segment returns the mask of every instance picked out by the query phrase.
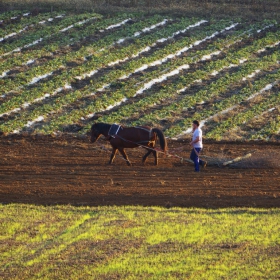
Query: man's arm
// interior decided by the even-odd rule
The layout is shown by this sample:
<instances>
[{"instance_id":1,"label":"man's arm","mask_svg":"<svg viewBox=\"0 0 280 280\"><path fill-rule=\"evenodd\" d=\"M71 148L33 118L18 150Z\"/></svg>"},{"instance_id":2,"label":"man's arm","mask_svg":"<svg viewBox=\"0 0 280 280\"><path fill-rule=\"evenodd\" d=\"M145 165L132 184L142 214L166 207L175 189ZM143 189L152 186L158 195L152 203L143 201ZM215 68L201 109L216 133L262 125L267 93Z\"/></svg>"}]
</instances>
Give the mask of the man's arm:
<instances>
[{"instance_id":1,"label":"man's arm","mask_svg":"<svg viewBox=\"0 0 280 280\"><path fill-rule=\"evenodd\" d=\"M200 136L198 136L194 139L196 140L191 141L190 144L191 145L192 145L200 141Z\"/></svg>"}]
</instances>

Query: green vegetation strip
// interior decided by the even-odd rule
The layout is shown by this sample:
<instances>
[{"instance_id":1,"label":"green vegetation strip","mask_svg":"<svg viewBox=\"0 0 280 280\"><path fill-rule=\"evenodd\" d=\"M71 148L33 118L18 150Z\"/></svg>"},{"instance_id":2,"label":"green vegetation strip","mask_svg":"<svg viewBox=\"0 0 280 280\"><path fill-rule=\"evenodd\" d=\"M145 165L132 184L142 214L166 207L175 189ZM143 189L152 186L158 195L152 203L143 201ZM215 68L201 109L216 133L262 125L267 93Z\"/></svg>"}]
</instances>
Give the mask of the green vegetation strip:
<instances>
[{"instance_id":1,"label":"green vegetation strip","mask_svg":"<svg viewBox=\"0 0 280 280\"><path fill-rule=\"evenodd\" d=\"M62 87L66 84L76 80L75 77L92 71L93 69L97 69L117 59L116 55L113 51L109 55L105 55L101 51L93 60L87 61L82 65L68 69L68 71L62 71L61 75L56 75L52 77L52 79L45 82L40 83L37 87L30 89L26 89L19 95L14 97L5 103L0 105L0 111L1 113L14 108L23 104L24 102L31 101L35 98L43 96L45 92L50 93L60 87ZM123 30L122 29L118 32L114 32L115 40L122 38L128 34L133 34L143 28L149 26L158 22L158 17L153 17L153 18L142 21L132 25ZM53 67L57 67L57 70L60 66L53 60L51 60L46 67L48 71L54 70ZM105 38L98 41L99 46L95 50L105 47L106 43L107 44L112 42ZM117 49L117 53L122 52L122 59L127 56L127 52L133 50L125 48L124 53ZM145 46L148 42L144 40L139 40L138 44L133 44L134 48L139 49L139 44L144 42ZM83 51L83 55L87 54L87 55L91 54L88 52L84 53L86 51L82 48L78 57L76 58L81 58L81 52ZM162 31L157 35L162 39ZM9 90L4 85L4 91ZM104 41L105 45L101 44L100 41ZM68 61L68 62L72 61L73 57ZM40 69L40 66L34 70ZM45 73L40 72L40 75ZM174 32L173 29L170 33ZM65 56L68 57L69 53ZM109 36L111 40L112 36ZM94 46L92 44L90 48ZM11 81L11 87L13 84ZM86 49L89 48L87 45ZM60 58L55 59L59 60Z\"/></svg>"},{"instance_id":2,"label":"green vegetation strip","mask_svg":"<svg viewBox=\"0 0 280 280\"><path fill-rule=\"evenodd\" d=\"M174 111L178 112L178 101L181 101L178 98L179 91L185 88L182 92L187 92L189 86L199 80L205 80L209 79L209 74L215 71L221 71L224 67L228 67L233 63L237 63L235 69L240 64L238 60L246 57L247 61L242 65L241 69L246 69L239 76L243 77L251 72L257 67L263 70L268 69L274 64L277 64L275 56L277 57L277 52L271 56L265 57L261 59L251 55L259 47L257 43L254 45L249 45L242 49L231 53L229 52L225 58L221 60L210 61L210 62L206 64L204 68L199 69L193 73L182 75L173 83L166 85L160 90L144 97L136 102L127 105L108 115L102 116L98 121L105 122L121 122L131 116L139 118L139 113L142 114L143 110L158 104L167 99L172 100L178 99L170 105L163 108L161 114L166 114L161 116L157 114L157 118L163 118L172 117ZM151 122L154 118L154 111L145 116L144 122ZM219 79L216 83L212 84L216 85L216 89L222 88L224 81ZM232 77L228 75L223 79L228 79ZM212 92L213 87L211 83L209 86ZM192 101L199 102L202 100L197 101L194 97ZM180 129L186 125L185 123L178 129ZM190 107L194 104L186 104ZM192 98L189 95L185 98ZM181 95L181 99L184 99L183 95ZM183 106L181 110L185 110ZM249 67L247 66L250 61ZM89 130L89 127L85 128ZM185 58L180 59L184 60Z\"/></svg>"},{"instance_id":3,"label":"green vegetation strip","mask_svg":"<svg viewBox=\"0 0 280 280\"><path fill-rule=\"evenodd\" d=\"M228 131L236 128L241 125L245 123L254 117L260 114L277 104L278 105L280 98L280 94L278 91L277 93L267 97L259 103L251 107L253 108L246 108L246 110L238 113L237 115L232 116L229 118L220 122L209 133L207 133L207 137L214 139L221 139L221 136Z\"/></svg>"},{"instance_id":4,"label":"green vegetation strip","mask_svg":"<svg viewBox=\"0 0 280 280\"><path fill-rule=\"evenodd\" d=\"M35 41L45 37L52 36L52 34L60 32L60 30L69 26L75 24L80 21L87 20L91 19L93 14L87 13L84 14L80 14L73 16L67 16L63 18L58 22L54 22L56 23L52 25L42 25L38 26L38 29L34 32L32 32L32 30L26 34L17 40L16 40L11 43L7 44L3 44L0 48L0 54L2 55L5 53L10 52L16 49L17 48L21 48L26 45L31 44Z\"/></svg>"},{"instance_id":5,"label":"green vegetation strip","mask_svg":"<svg viewBox=\"0 0 280 280\"><path fill-rule=\"evenodd\" d=\"M67 63L76 62L80 60L83 61L85 57L90 57L94 60L91 56L92 56L93 52L98 51L98 55L97 56L102 58L102 53L104 57L105 49L107 55L108 50L107 48L117 41L117 40L133 34L143 28L163 20L163 18L154 17L144 20L140 21L134 25L130 25L126 28L110 33L110 35L103 38L92 44L82 47L77 51L67 52L67 54L51 59L46 63L32 68L25 72L22 72L15 77L15 79L11 80L6 79L3 84L5 92L9 92L11 90L16 86L24 85L24 83L30 81L35 77L39 75L43 75L59 69L69 73L69 69L67 69ZM88 72L92 71L92 69L89 62L83 65L79 65L71 68L71 73L74 71L72 79L77 75L81 74L82 71ZM102 59L102 62L96 67L101 67L104 63ZM69 80L70 76L69 74L63 78ZM91 26L91 32L96 30ZM110 59L117 59L115 55ZM103 28L108 27L103 24ZM101 52L100 49L104 49ZM121 21L120 19L117 21Z\"/></svg>"},{"instance_id":6,"label":"green vegetation strip","mask_svg":"<svg viewBox=\"0 0 280 280\"><path fill-rule=\"evenodd\" d=\"M279 265L280 259L280 209L263 209L243 208L210 210L200 209L166 209L154 207L86 207L58 206L48 207L16 204L18 205L0 205L0 254L1 276L5 279L138 279L277 279L280 273Z\"/></svg>"},{"instance_id":7,"label":"green vegetation strip","mask_svg":"<svg viewBox=\"0 0 280 280\"><path fill-rule=\"evenodd\" d=\"M266 75L265 77L256 81L252 90L246 86L241 89L237 94L234 94L227 98L225 98L219 101L218 99L211 107L204 110L198 111L193 114L192 117L186 117L176 125L167 130L165 134L172 136L176 136L183 131L183 128L190 124L192 118L196 118L201 119L210 117L220 112L229 108L234 105L244 102L248 98L259 91L269 83L273 83L278 79L280 74L279 68L276 73ZM196 93L197 99L194 99L185 97L181 106L193 106L195 105L204 98L217 97L227 92L229 87L234 84L230 83L226 88L217 89L215 88L219 83L212 83L213 88L210 87L208 91L207 90L203 90ZM220 139L220 135L222 129L216 129L212 132L208 133L207 136L212 137L217 140ZM225 79L230 78L234 79L238 77L242 70L246 71L246 68L244 68L230 76L225 77ZM227 123L231 123L231 127L235 127L235 125L230 118ZM248 65L249 68L252 65ZM223 85L226 86L226 83ZM223 129L223 133L225 132Z\"/></svg>"},{"instance_id":8,"label":"green vegetation strip","mask_svg":"<svg viewBox=\"0 0 280 280\"><path fill-rule=\"evenodd\" d=\"M90 103L85 102L85 106L79 103L80 108L76 110L72 110L70 114L67 112L63 115L51 121L49 125L43 127L42 132L49 132L59 126L61 130L63 125L70 124L79 120L79 118L83 117L93 112L101 112L103 109L120 101L124 98L131 98L143 85L138 81L144 81L148 78L151 79L156 77L155 74L159 75L158 71L164 69L159 66L156 70L149 72L144 72L141 77L133 78L123 82L120 84L122 85L120 89L108 94L103 94L101 97ZM223 60L223 64L219 64L219 62L215 62L213 67L211 63L213 69L217 68L218 69L223 65L230 63L234 63L241 58L249 58L252 51L255 51L271 42L271 40L278 40L278 36L273 36L276 34L268 33L267 37L254 41L253 45L250 45L246 48L234 53L234 55L229 55L229 58ZM166 94L173 95L175 91L181 89L190 83L190 77L187 81L188 76L181 75L179 80L163 87L163 89L148 97L144 97L141 101L143 106L147 108L150 104L154 104L155 101L151 102L147 99L159 100L167 97ZM170 71L177 67L186 63L197 62L207 53L203 52L197 52L193 55L178 59L168 63L169 68L167 69ZM129 107L134 107L132 111L134 112L141 111L142 108L138 107L139 103L124 106L129 109L124 109L126 116L131 116L131 112ZM133 125L145 124L152 119L154 119L154 111L150 114L145 116L145 118L137 120ZM191 76L192 81L201 78L203 72L199 70L194 73ZM110 121L117 122L118 112L111 114ZM170 114L169 107L163 108L168 116ZM178 110L177 103L170 106L177 108L174 110ZM212 51L208 50L208 54L213 52L213 45L211 45ZM224 43L221 39L220 44ZM163 67L167 67L166 63ZM205 70L209 73L209 69ZM89 129L85 126L85 130ZM114 117L117 119L113 121Z\"/></svg>"},{"instance_id":9,"label":"green vegetation strip","mask_svg":"<svg viewBox=\"0 0 280 280\"><path fill-rule=\"evenodd\" d=\"M0 20L6 20L10 21L11 19L11 17L13 17L21 15L27 11L14 10L12 11L5 12L0 14Z\"/></svg>"},{"instance_id":10,"label":"green vegetation strip","mask_svg":"<svg viewBox=\"0 0 280 280\"><path fill-rule=\"evenodd\" d=\"M250 140L262 139L269 140L270 136L274 134L279 134L280 132L280 116L278 116L274 119L273 119L266 124L263 128L251 134L249 137ZM280 102L278 99L278 103Z\"/></svg>"},{"instance_id":11,"label":"green vegetation strip","mask_svg":"<svg viewBox=\"0 0 280 280\"><path fill-rule=\"evenodd\" d=\"M52 21L55 17L64 13L57 13L57 12L53 14L52 15L48 13L39 14L38 16L34 17L33 16L21 17L20 22L16 22L15 24L9 24L4 26L6 27L1 30L0 31L0 37L3 37L9 34L14 32L17 33L22 29L26 28L28 25L28 28L32 28L33 33L36 29L36 27L40 27L40 22L43 21L47 21L43 24L47 24ZM52 18L52 20L48 21L49 18Z\"/></svg>"},{"instance_id":12,"label":"green vegetation strip","mask_svg":"<svg viewBox=\"0 0 280 280\"><path fill-rule=\"evenodd\" d=\"M90 23L86 26L82 25L77 25L70 29L61 36L61 33L57 33L48 38L44 40L40 43L40 48L31 49L25 50L19 55L17 54L6 59L0 66L0 73L5 71L10 70L18 66L22 66L22 62L26 62L29 60L40 59L46 56L51 56L55 53L59 53L63 47L67 47L69 44L73 44L79 42L87 37L96 35L97 32L109 26L120 22L129 17L126 14L111 18L107 19L102 19L101 15L93 14L93 16L96 15L97 19ZM80 55L77 51L77 59L84 56L82 54ZM86 48L88 46L82 46L82 49ZM68 58L69 51L67 55Z\"/></svg>"}]
</instances>

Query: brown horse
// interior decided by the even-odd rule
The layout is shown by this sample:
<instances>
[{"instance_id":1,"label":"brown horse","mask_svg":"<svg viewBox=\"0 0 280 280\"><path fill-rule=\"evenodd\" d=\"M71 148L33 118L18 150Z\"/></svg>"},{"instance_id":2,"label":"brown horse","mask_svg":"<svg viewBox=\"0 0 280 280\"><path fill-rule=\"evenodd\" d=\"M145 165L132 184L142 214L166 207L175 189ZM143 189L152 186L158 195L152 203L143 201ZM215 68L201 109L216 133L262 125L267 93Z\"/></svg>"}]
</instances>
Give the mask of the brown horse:
<instances>
[{"instance_id":1,"label":"brown horse","mask_svg":"<svg viewBox=\"0 0 280 280\"><path fill-rule=\"evenodd\" d=\"M162 131L156 128L144 127L145 126L133 127L121 127L116 135L112 136L108 135L111 128L110 124L101 123L97 123L91 126L91 142L96 142L102 134L107 138L113 148L109 164L112 164L118 149L130 167L131 163L128 158L123 148L134 148L139 147L139 145L146 147L147 151L142 160L143 164L144 164L148 156L153 153L155 160L155 165L159 164L158 163L158 155L157 151L153 150L156 144L157 136L160 141L160 147L165 153L167 149L167 143Z\"/></svg>"}]
</instances>

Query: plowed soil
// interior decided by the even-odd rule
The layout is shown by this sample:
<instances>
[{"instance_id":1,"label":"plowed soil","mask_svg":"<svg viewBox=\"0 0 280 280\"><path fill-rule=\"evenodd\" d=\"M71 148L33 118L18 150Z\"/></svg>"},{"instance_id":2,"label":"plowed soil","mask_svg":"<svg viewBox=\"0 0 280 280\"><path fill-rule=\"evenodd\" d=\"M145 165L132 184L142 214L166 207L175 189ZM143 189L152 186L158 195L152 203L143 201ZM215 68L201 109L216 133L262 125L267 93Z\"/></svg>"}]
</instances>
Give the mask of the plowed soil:
<instances>
[{"instance_id":1,"label":"plowed soil","mask_svg":"<svg viewBox=\"0 0 280 280\"><path fill-rule=\"evenodd\" d=\"M189 163L182 163L176 158L160 156L159 166L153 166L153 159L151 155L145 167L141 163L141 158L145 152L142 148L127 151L128 155L134 166L128 167L122 158L117 157L112 167L107 165L110 153L100 150L96 144L91 144L88 139L37 137L27 137L19 136L11 138L0 137L0 203L26 203L48 205L55 204L90 205L142 205L147 206L156 205L168 207L176 206L183 207L202 207L211 208L239 206L243 207L280 207L280 148L279 143L205 143L204 155L209 156L210 164L199 173L193 172L193 165ZM188 159L190 148L187 143L169 142L170 150ZM244 155L252 151L252 158L232 166L224 167L217 164L229 159ZM99 140L101 144L109 148L105 141Z\"/></svg>"}]
</instances>

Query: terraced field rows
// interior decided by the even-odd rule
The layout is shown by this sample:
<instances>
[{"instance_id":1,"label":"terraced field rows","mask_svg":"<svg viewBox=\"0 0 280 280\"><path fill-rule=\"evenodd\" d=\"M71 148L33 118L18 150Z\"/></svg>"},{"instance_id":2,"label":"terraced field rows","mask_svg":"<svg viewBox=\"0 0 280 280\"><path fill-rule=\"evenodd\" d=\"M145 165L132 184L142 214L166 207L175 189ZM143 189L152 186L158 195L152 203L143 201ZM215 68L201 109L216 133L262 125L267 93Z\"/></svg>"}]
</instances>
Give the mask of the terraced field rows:
<instances>
[{"instance_id":1,"label":"terraced field rows","mask_svg":"<svg viewBox=\"0 0 280 280\"><path fill-rule=\"evenodd\" d=\"M1 86L0 99L0 132L5 134L20 133L33 133L44 134L69 132L83 134L88 132L93 120L126 125L147 125L161 127L167 136L177 138L188 137L190 124L193 118L201 119L207 138L223 140L252 139L279 139L280 126L279 121L279 81L280 41L279 24L272 19L253 23L238 19L177 18L173 16L121 14L110 17L92 13L73 15L65 13L41 14L35 16L29 13L22 14L16 11L1 15L0 46L0 82Z\"/></svg>"}]
</instances>

